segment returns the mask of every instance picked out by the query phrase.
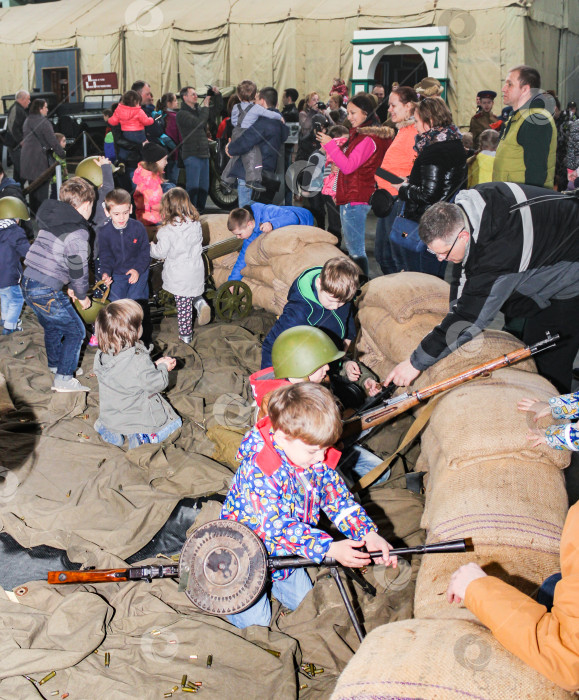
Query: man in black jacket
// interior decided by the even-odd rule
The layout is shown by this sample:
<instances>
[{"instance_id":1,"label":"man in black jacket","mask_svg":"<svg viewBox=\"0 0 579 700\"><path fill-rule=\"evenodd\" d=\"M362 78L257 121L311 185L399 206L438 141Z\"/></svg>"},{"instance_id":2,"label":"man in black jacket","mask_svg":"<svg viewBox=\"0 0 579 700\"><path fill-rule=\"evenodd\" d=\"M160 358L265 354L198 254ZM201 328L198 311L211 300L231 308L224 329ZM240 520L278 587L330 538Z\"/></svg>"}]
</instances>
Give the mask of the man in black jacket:
<instances>
[{"instance_id":1,"label":"man in black jacket","mask_svg":"<svg viewBox=\"0 0 579 700\"><path fill-rule=\"evenodd\" d=\"M260 201L264 203L271 203L281 183L275 178L278 159L284 152L283 145L289 134L289 129L282 121L260 117L251 128L247 129L240 137L228 144L227 153L231 156L245 154L256 145L260 147L262 158L263 170L262 180L267 191L260 196ZM260 90L257 95L256 102L266 109L277 112L278 93L272 86ZM251 190L245 186L243 166L238 160L239 170L233 169L232 173L238 177L239 206L244 206L251 203Z\"/></svg>"},{"instance_id":2,"label":"man in black jacket","mask_svg":"<svg viewBox=\"0 0 579 700\"><path fill-rule=\"evenodd\" d=\"M6 126L8 139L7 143L13 164L13 178L23 186L26 179L21 179L20 170L21 143L23 139L23 126L28 114L28 108L31 101L30 94L25 90L19 90L15 96L15 101L8 111Z\"/></svg>"},{"instance_id":3,"label":"man in black jacket","mask_svg":"<svg viewBox=\"0 0 579 700\"><path fill-rule=\"evenodd\" d=\"M397 365L385 381L407 386L423 371L471 339L487 327L501 309L508 316L525 318L523 341L528 344L544 339L546 330L562 335L556 348L537 355L536 362L540 373L554 383L559 391L570 392L573 362L579 348L579 238L577 231L579 200L573 196L557 194L542 188L512 183L488 183L458 193L454 204L440 202L427 209L420 222L419 236L438 259L462 265L459 279L457 275L451 289L450 311L440 324L424 338L409 359Z\"/></svg>"}]
</instances>

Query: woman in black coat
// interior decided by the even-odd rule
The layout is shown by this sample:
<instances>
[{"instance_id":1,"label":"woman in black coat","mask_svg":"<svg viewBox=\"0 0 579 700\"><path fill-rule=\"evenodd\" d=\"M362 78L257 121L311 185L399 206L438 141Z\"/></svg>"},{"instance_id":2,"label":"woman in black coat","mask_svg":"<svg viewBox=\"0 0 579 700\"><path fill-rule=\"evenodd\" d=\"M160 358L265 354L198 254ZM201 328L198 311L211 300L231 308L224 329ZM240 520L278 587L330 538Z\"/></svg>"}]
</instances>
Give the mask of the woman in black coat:
<instances>
[{"instance_id":1,"label":"woman in black coat","mask_svg":"<svg viewBox=\"0 0 579 700\"><path fill-rule=\"evenodd\" d=\"M439 97L423 98L416 106L414 116L417 132L414 148L418 153L407 181L399 186L399 199L404 202L404 218L417 223L424 212L430 205L443 200L448 201L461 189L466 187L468 170L466 161L467 157L462 142L462 135L452 120L452 115L445 102ZM425 249L415 254L406 254L404 258L403 269L425 272L443 277L447 262L438 262L435 256L429 255Z\"/></svg>"},{"instance_id":2,"label":"woman in black coat","mask_svg":"<svg viewBox=\"0 0 579 700\"><path fill-rule=\"evenodd\" d=\"M64 158L66 153L57 140L55 136L52 124L47 118L48 110L48 105L45 99L35 99L31 104L29 114L23 126L23 136L20 167L21 177L31 183L50 167L49 156L50 151L54 151L59 156ZM48 198L51 177L29 195L31 209L35 212L43 201Z\"/></svg>"}]
</instances>

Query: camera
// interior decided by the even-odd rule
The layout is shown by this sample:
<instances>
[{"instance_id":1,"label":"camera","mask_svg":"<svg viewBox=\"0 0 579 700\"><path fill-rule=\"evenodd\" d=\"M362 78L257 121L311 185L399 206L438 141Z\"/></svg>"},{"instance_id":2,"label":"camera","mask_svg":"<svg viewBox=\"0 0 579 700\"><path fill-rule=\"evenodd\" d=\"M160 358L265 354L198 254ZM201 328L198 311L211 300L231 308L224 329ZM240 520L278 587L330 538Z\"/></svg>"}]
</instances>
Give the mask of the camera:
<instances>
[{"instance_id":1,"label":"camera","mask_svg":"<svg viewBox=\"0 0 579 700\"><path fill-rule=\"evenodd\" d=\"M206 85L207 89L206 93L206 97L209 97L214 96L215 93L211 85Z\"/></svg>"}]
</instances>

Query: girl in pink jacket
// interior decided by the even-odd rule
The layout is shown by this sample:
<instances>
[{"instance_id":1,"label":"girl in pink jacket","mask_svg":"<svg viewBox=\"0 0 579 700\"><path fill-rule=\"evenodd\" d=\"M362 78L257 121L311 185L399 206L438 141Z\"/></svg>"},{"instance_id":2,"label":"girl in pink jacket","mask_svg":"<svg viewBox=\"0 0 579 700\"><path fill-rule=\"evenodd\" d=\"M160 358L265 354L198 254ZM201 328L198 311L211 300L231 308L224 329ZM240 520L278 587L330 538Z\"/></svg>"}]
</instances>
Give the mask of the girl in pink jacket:
<instances>
[{"instance_id":1,"label":"girl in pink jacket","mask_svg":"<svg viewBox=\"0 0 579 700\"><path fill-rule=\"evenodd\" d=\"M108 121L109 126L120 125L123 135L126 139L136 143L143 144L146 140L145 127L151 125L154 121L152 117L147 116L141 107L141 96L136 91L130 90L123 94L121 101Z\"/></svg>"},{"instance_id":2,"label":"girl in pink jacket","mask_svg":"<svg viewBox=\"0 0 579 700\"><path fill-rule=\"evenodd\" d=\"M168 151L157 143L147 142L143 148L143 160L138 166L133 175L133 181L136 187L133 196L135 204L137 220L146 225L158 225L161 221L160 209L162 196L170 184L165 181L164 172L168 159Z\"/></svg>"}]
</instances>

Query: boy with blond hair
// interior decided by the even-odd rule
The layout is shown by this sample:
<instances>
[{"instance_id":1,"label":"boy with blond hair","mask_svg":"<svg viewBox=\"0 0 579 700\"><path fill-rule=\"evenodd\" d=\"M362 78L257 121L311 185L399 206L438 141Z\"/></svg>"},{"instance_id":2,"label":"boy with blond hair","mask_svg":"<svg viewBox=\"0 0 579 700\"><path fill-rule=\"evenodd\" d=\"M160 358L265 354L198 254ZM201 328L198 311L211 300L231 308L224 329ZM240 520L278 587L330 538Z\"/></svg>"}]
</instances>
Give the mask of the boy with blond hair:
<instances>
[{"instance_id":1,"label":"boy with blond hair","mask_svg":"<svg viewBox=\"0 0 579 700\"><path fill-rule=\"evenodd\" d=\"M58 392L90 391L88 387L82 385L74 376L78 363L81 347L86 333L84 324L69 301L78 299L83 309L91 307L91 301L88 297L89 220L91 216L95 195L94 187L81 177L73 177L63 184L60 191L59 200L44 200L37 213L38 235L29 250L24 261L26 266L21 283L23 297L35 314L44 331L48 367L55 375L52 390ZM67 285L67 294L62 290Z\"/></svg>"},{"instance_id":2,"label":"boy with blond hair","mask_svg":"<svg viewBox=\"0 0 579 700\"><path fill-rule=\"evenodd\" d=\"M294 281L289 291L286 304L282 313L263 342L261 369L272 366L272 347L277 337L285 330L292 327L306 325L320 328L331 338L338 348L346 350L356 335L353 301L358 289L360 268L348 257L342 256L329 259L322 267L318 266L307 269ZM352 381L358 380L359 375L347 377Z\"/></svg>"},{"instance_id":3,"label":"boy with blond hair","mask_svg":"<svg viewBox=\"0 0 579 700\"><path fill-rule=\"evenodd\" d=\"M238 456L241 463L234 477L221 513L221 519L236 520L250 527L263 541L270 555L299 555L321 564L326 556L334 558L344 566L361 567L370 564L370 556L359 549L365 545L369 551L379 550L383 553L376 563L396 566L397 560L389 555L390 544L378 534L376 527L363 508L356 501L335 469L341 453L331 446L341 437L342 423L336 403L328 390L316 384L302 383L281 388L274 392L269 402L268 413L242 440ZM286 607L294 611L313 586L303 568L274 571L272 593ZM238 629L254 625L269 626L272 608L265 593L256 603L243 612L227 616ZM337 540L317 527L321 509L347 539Z\"/></svg>"},{"instance_id":4,"label":"boy with blond hair","mask_svg":"<svg viewBox=\"0 0 579 700\"><path fill-rule=\"evenodd\" d=\"M253 126L259 117L283 121L281 114L276 111L271 111L256 103L257 86L253 81L243 80L237 87L237 92L240 102L233 107L231 118L233 128L231 141L238 139L245 131ZM261 184L262 176L262 158L259 146L255 146L246 153L240 156L232 156L222 174L221 179L227 188L236 183L237 177L233 176L232 171L239 157L240 158L245 172L245 185L258 193L265 192L265 187Z\"/></svg>"}]
</instances>

